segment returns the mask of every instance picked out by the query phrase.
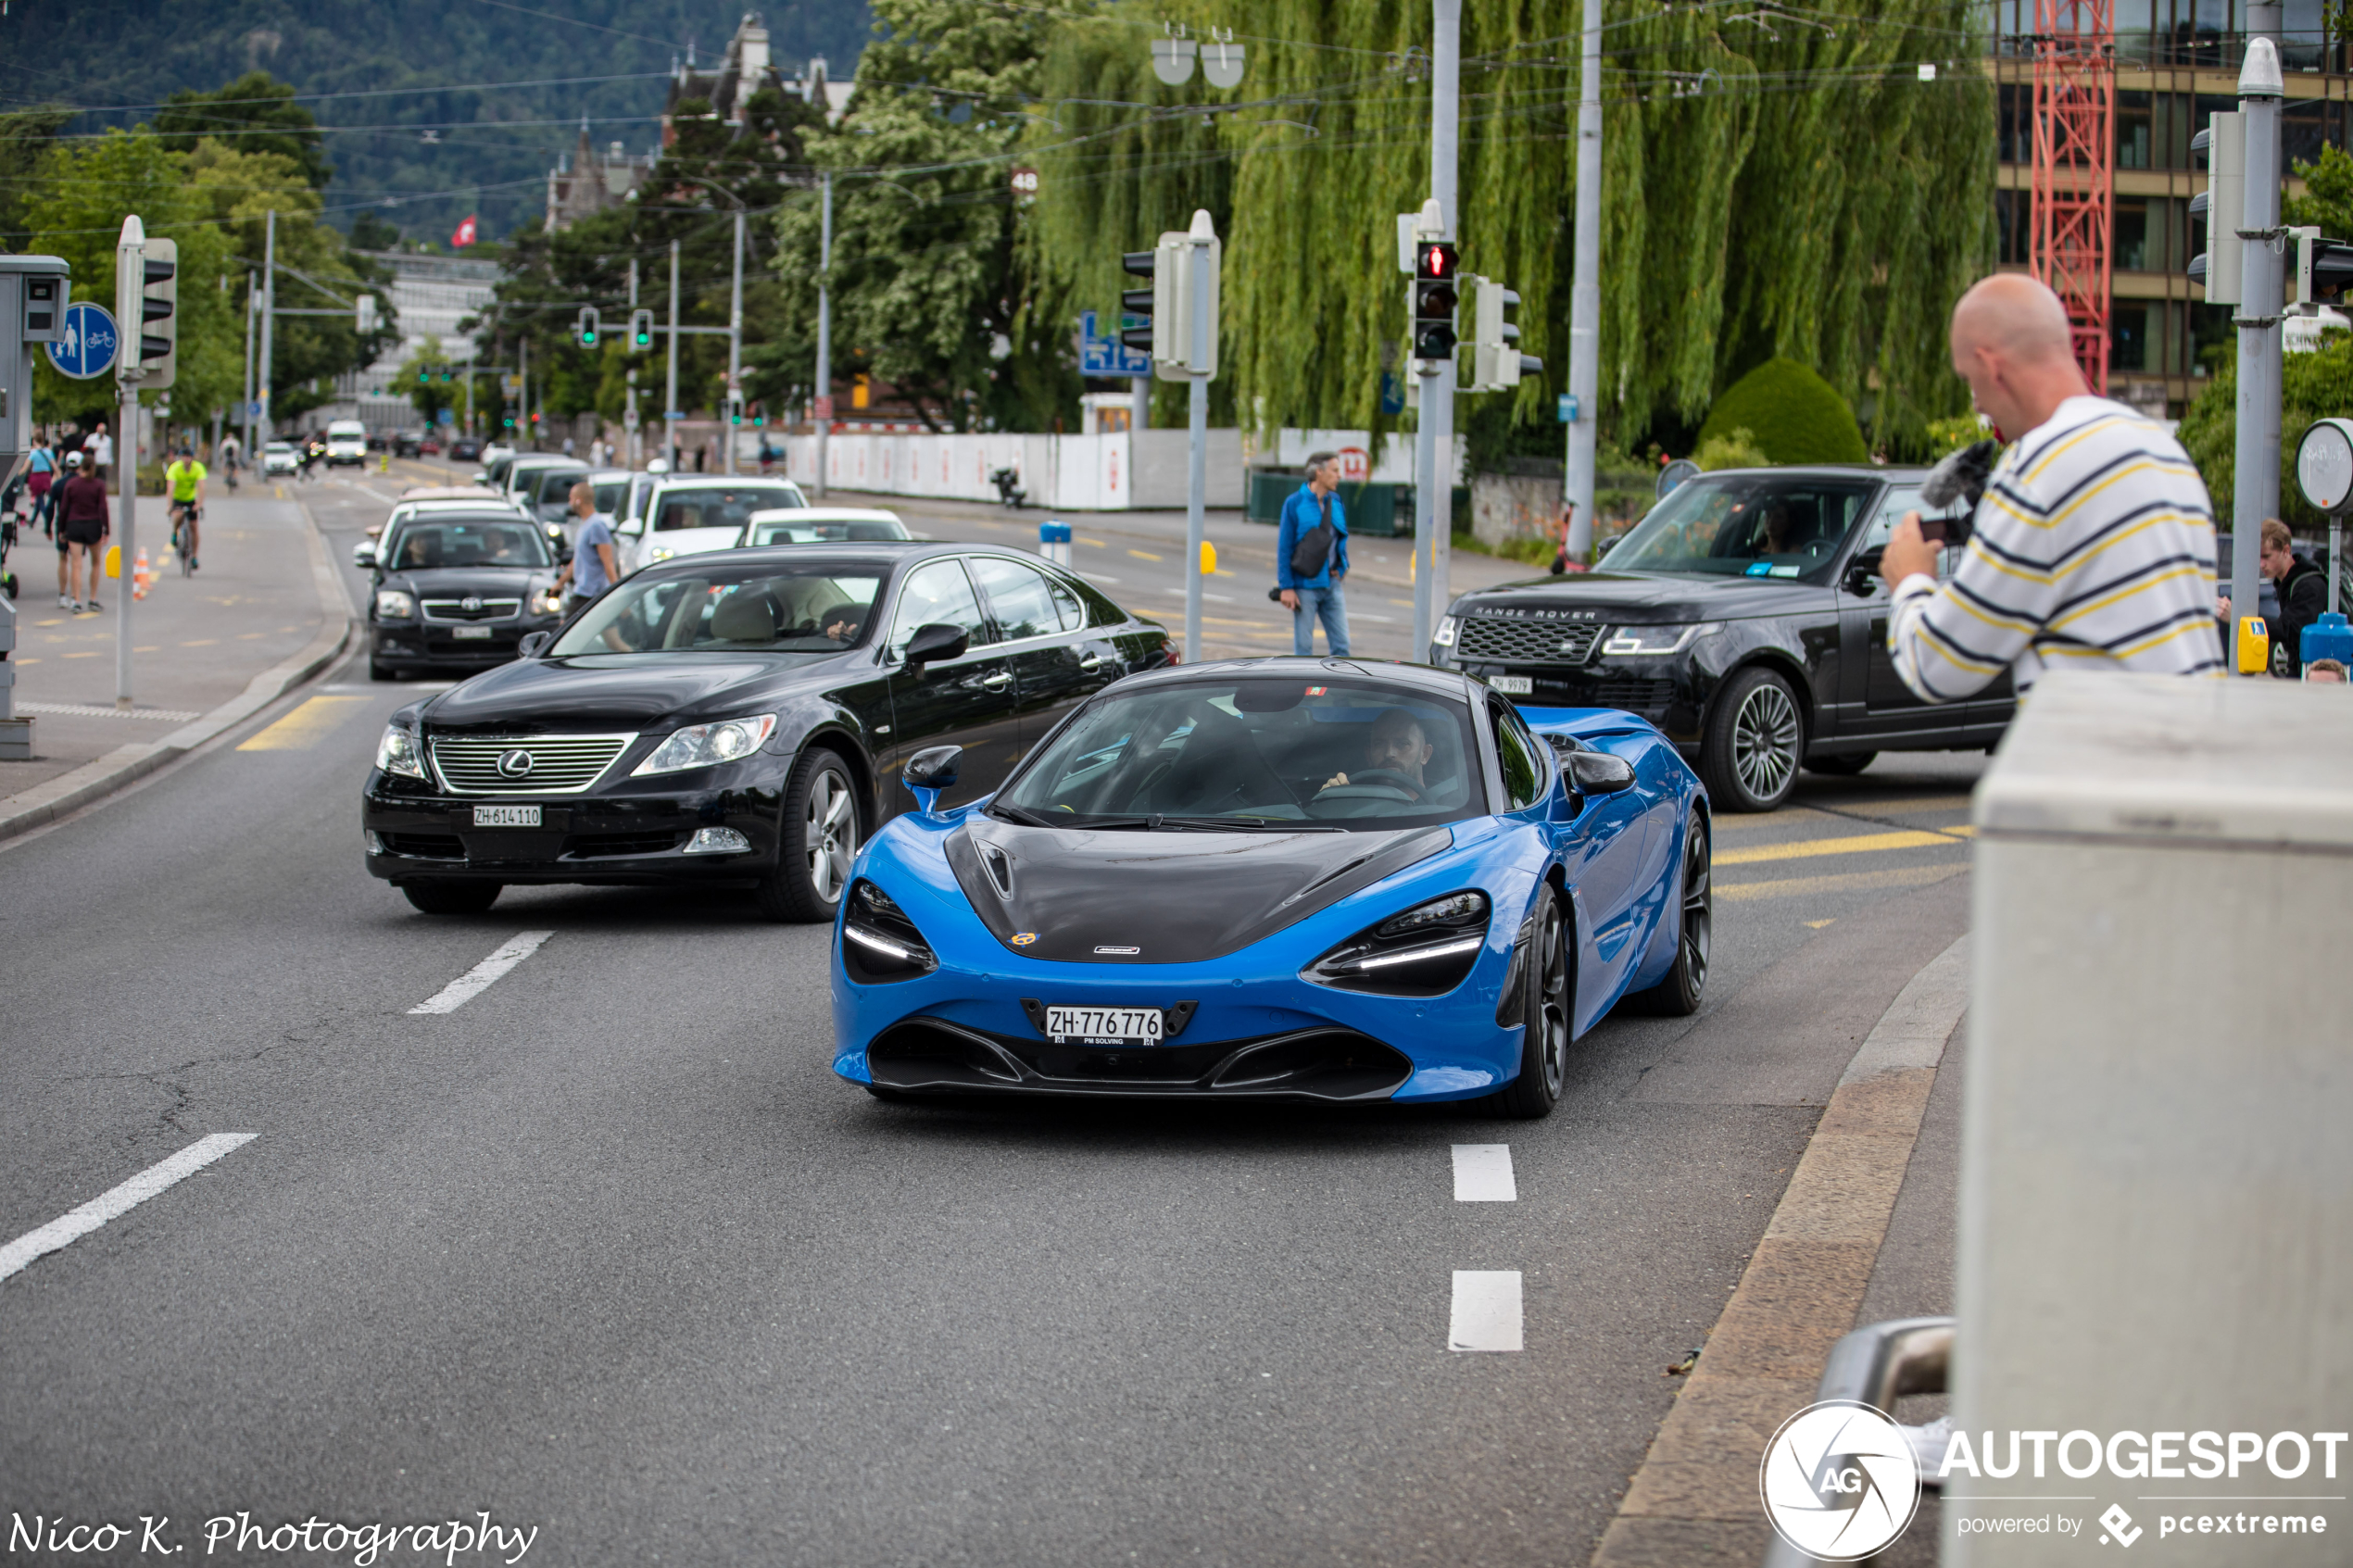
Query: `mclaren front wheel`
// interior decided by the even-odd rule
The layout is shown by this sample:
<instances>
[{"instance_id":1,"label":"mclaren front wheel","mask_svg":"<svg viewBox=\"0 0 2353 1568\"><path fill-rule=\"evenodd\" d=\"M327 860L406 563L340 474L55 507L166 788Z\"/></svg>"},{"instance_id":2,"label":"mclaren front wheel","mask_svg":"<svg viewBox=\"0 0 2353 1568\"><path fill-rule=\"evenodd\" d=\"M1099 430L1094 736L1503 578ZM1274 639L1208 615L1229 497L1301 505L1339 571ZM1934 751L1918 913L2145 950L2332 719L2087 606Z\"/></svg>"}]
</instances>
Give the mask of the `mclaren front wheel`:
<instances>
[{"instance_id":1,"label":"mclaren front wheel","mask_svg":"<svg viewBox=\"0 0 2353 1568\"><path fill-rule=\"evenodd\" d=\"M1570 1030L1570 990L1567 929L1558 898L1548 894L1541 902L1531 935L1523 981L1523 1048L1517 1076L1493 1098L1499 1110L1507 1116L1525 1120L1549 1116L1563 1093Z\"/></svg>"}]
</instances>

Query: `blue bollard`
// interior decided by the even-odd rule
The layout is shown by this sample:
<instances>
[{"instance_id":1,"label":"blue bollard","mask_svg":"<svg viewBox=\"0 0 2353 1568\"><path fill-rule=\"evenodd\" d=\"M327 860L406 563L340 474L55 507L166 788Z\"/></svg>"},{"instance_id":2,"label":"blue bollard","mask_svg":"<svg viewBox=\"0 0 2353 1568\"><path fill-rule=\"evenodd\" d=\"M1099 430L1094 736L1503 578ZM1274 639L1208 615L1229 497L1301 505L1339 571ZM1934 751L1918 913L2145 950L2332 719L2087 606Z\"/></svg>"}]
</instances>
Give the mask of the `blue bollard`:
<instances>
[{"instance_id":1,"label":"blue bollard","mask_svg":"<svg viewBox=\"0 0 2353 1568\"><path fill-rule=\"evenodd\" d=\"M1039 524L1039 553L1046 558L1064 568L1072 566L1072 530L1066 522L1049 521Z\"/></svg>"},{"instance_id":2,"label":"blue bollard","mask_svg":"<svg viewBox=\"0 0 2353 1568\"><path fill-rule=\"evenodd\" d=\"M2325 612L2301 632L2299 642L2299 668L2308 668L2317 659L2334 659L2353 670L2353 626L2343 612Z\"/></svg>"}]
</instances>

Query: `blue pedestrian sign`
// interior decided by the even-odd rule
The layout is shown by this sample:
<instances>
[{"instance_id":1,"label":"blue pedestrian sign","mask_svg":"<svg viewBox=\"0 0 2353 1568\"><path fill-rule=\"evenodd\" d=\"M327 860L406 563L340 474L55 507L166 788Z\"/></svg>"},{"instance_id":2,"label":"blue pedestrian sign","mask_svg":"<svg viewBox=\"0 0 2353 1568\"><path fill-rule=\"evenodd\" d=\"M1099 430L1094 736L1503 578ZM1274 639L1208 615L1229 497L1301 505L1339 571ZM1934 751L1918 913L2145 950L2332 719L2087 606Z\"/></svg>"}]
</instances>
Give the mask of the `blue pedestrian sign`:
<instances>
[{"instance_id":1,"label":"blue pedestrian sign","mask_svg":"<svg viewBox=\"0 0 2353 1568\"><path fill-rule=\"evenodd\" d=\"M1573 394L1564 393L1559 395L1556 406L1558 421L1564 423L1577 422L1579 411L1579 400Z\"/></svg>"},{"instance_id":2,"label":"blue pedestrian sign","mask_svg":"<svg viewBox=\"0 0 2353 1568\"><path fill-rule=\"evenodd\" d=\"M110 312L95 303L77 302L68 305L60 338L44 345L54 369L72 379L92 379L104 374L114 366L120 342L115 320Z\"/></svg>"},{"instance_id":3,"label":"blue pedestrian sign","mask_svg":"<svg viewBox=\"0 0 2353 1568\"><path fill-rule=\"evenodd\" d=\"M1099 335L1097 312L1081 313L1081 375L1106 378L1125 377L1149 379L1153 374L1150 355L1142 351L1130 349L1117 338ZM1147 318L1122 316L1123 328L1148 325Z\"/></svg>"},{"instance_id":4,"label":"blue pedestrian sign","mask_svg":"<svg viewBox=\"0 0 2353 1568\"><path fill-rule=\"evenodd\" d=\"M248 417L257 420L260 418L263 412L261 401L257 399L250 401L247 405Z\"/></svg>"}]
</instances>

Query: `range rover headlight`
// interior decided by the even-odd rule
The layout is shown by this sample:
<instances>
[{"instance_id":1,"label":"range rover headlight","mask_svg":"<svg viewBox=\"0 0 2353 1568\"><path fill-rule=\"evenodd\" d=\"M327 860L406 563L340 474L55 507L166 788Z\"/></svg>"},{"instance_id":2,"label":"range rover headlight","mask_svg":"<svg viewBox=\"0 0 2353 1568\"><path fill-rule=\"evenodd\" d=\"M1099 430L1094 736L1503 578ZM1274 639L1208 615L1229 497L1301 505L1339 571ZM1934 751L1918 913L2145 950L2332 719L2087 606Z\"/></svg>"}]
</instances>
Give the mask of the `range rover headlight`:
<instances>
[{"instance_id":1,"label":"range rover headlight","mask_svg":"<svg viewBox=\"0 0 2353 1568\"><path fill-rule=\"evenodd\" d=\"M659 774L736 760L755 753L774 732L777 719L771 713L715 723L684 727L673 733L633 772L633 776Z\"/></svg>"},{"instance_id":2,"label":"range rover headlight","mask_svg":"<svg viewBox=\"0 0 2353 1568\"><path fill-rule=\"evenodd\" d=\"M1458 625L1458 618L1449 615L1441 618L1432 640L1438 646L1447 647L1455 646Z\"/></svg>"},{"instance_id":3,"label":"range rover headlight","mask_svg":"<svg viewBox=\"0 0 2353 1568\"><path fill-rule=\"evenodd\" d=\"M405 591L395 589L380 589L375 596L375 608L379 620L413 620L417 615L416 602L412 595Z\"/></svg>"},{"instance_id":4,"label":"range rover headlight","mask_svg":"<svg viewBox=\"0 0 2353 1568\"><path fill-rule=\"evenodd\" d=\"M375 766L383 771L424 780L426 776L423 766L421 748L416 735L410 731L398 725L389 725L380 740Z\"/></svg>"},{"instance_id":5,"label":"range rover headlight","mask_svg":"<svg viewBox=\"0 0 2353 1568\"><path fill-rule=\"evenodd\" d=\"M1433 997L1453 990L1467 977L1485 944L1491 906L1483 892L1466 890L1425 902L1370 927L1333 947L1301 972L1303 980L1344 989L1399 996Z\"/></svg>"},{"instance_id":6,"label":"range rover headlight","mask_svg":"<svg viewBox=\"0 0 2353 1568\"><path fill-rule=\"evenodd\" d=\"M1720 630L1720 622L1702 622L1615 627L1602 650L1605 657L1666 656L1680 653L1700 638Z\"/></svg>"}]
</instances>

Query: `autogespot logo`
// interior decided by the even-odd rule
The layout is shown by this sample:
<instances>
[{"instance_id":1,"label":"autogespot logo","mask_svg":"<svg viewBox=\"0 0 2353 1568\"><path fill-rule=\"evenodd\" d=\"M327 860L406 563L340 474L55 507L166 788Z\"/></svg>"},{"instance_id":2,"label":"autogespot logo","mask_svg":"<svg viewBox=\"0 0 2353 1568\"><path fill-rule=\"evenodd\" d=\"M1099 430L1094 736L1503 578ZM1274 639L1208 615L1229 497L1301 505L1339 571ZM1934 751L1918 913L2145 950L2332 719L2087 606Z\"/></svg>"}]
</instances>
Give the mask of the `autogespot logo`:
<instances>
[{"instance_id":1,"label":"autogespot logo","mask_svg":"<svg viewBox=\"0 0 2353 1568\"><path fill-rule=\"evenodd\" d=\"M1871 1406L1835 1399L1812 1405L1786 1421L1769 1442L1760 1470L1760 1494L1768 1517L1782 1538L1800 1551L1825 1562L1851 1562L1874 1555L1900 1537L1915 1516L1921 1488L1918 1466L1905 1434L1894 1420Z\"/></svg>"}]
</instances>

